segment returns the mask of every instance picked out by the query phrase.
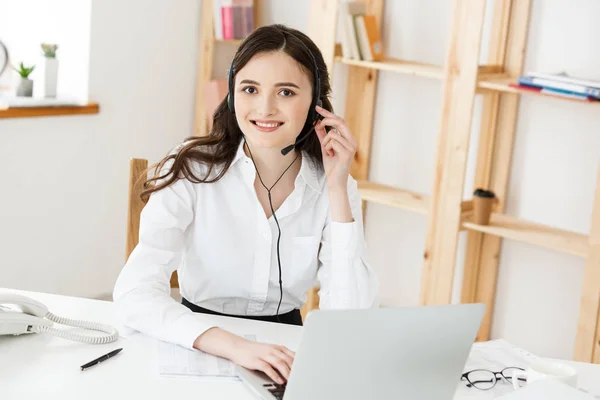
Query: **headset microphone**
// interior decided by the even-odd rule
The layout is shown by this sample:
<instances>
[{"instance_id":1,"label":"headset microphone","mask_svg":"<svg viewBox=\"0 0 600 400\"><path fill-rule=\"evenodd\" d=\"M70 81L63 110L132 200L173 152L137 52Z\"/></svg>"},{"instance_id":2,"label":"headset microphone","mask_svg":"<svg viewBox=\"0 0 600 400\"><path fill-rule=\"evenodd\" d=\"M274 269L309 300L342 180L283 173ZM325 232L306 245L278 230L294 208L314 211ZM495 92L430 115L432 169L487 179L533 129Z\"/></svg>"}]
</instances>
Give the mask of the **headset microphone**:
<instances>
[{"instance_id":1,"label":"headset microphone","mask_svg":"<svg viewBox=\"0 0 600 400\"><path fill-rule=\"evenodd\" d=\"M281 154L284 156L288 154L291 151L299 144L305 140L309 137L310 132L314 130L314 125L308 132L308 133L298 140L293 144L290 145L281 150Z\"/></svg>"},{"instance_id":2,"label":"headset microphone","mask_svg":"<svg viewBox=\"0 0 600 400\"><path fill-rule=\"evenodd\" d=\"M299 144L305 140L309 137L311 132L314 131L316 125L319 121L324 119L324 117L316 112L316 115L314 116L315 122L305 135L304 135L299 139L298 139L292 144L288 146L281 150L281 154L284 156L288 154L291 151ZM319 99L316 104L320 107L322 107L322 103Z\"/></svg>"}]
</instances>

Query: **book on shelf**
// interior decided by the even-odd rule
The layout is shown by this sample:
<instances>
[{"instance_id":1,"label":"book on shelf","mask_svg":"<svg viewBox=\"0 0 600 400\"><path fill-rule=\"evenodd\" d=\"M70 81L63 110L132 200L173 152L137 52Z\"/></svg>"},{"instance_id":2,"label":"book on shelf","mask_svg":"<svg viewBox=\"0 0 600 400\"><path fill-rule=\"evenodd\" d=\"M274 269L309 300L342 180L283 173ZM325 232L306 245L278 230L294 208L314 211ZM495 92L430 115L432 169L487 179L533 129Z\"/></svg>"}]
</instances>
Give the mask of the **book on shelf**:
<instances>
[{"instance_id":1,"label":"book on shelf","mask_svg":"<svg viewBox=\"0 0 600 400\"><path fill-rule=\"evenodd\" d=\"M543 93L553 94L564 97L575 98L583 100L597 101L600 100L600 81L595 81L587 79L572 77L565 73L557 73L557 74L538 72L529 72L524 75L519 76L517 82L519 87L535 89Z\"/></svg>"},{"instance_id":2,"label":"book on shelf","mask_svg":"<svg viewBox=\"0 0 600 400\"><path fill-rule=\"evenodd\" d=\"M339 18L342 31L341 38L342 53L344 58L357 60L376 61L382 61L384 57L383 48L378 27L375 16L367 13L367 6L365 2L359 1L340 2Z\"/></svg>"},{"instance_id":3,"label":"book on shelf","mask_svg":"<svg viewBox=\"0 0 600 400\"><path fill-rule=\"evenodd\" d=\"M254 0L213 0L213 6L214 32L216 40L225 40L242 39L249 35L255 29L254 12Z\"/></svg>"},{"instance_id":4,"label":"book on shelf","mask_svg":"<svg viewBox=\"0 0 600 400\"><path fill-rule=\"evenodd\" d=\"M588 96L580 94L557 89L548 88L544 87L539 87L524 85L517 82L512 82L508 85L514 88L533 92L543 94L572 99L578 100L586 102L597 102L598 100Z\"/></svg>"}]
</instances>

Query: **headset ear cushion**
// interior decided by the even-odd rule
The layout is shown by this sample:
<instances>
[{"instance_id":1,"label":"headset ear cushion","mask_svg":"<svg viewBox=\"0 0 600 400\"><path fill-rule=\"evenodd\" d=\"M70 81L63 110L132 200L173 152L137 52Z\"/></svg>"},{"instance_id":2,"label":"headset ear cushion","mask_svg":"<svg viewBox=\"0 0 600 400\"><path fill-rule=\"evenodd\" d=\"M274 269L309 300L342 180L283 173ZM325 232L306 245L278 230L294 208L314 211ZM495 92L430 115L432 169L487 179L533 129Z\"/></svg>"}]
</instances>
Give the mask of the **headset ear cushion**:
<instances>
[{"instance_id":1,"label":"headset ear cushion","mask_svg":"<svg viewBox=\"0 0 600 400\"><path fill-rule=\"evenodd\" d=\"M227 100L229 111L233 114L235 114L235 111L233 98L229 93L227 96Z\"/></svg>"}]
</instances>

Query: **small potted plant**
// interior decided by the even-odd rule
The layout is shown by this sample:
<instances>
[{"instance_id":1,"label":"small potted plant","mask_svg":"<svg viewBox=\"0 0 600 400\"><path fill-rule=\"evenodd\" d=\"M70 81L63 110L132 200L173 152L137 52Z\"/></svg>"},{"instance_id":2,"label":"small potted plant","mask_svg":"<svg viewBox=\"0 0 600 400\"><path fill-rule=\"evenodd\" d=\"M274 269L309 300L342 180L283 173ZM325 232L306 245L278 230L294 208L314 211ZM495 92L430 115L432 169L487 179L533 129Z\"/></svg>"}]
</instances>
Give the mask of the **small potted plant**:
<instances>
[{"instance_id":1,"label":"small potted plant","mask_svg":"<svg viewBox=\"0 0 600 400\"><path fill-rule=\"evenodd\" d=\"M57 91L58 62L56 58L56 50L58 49L58 45L54 44L42 43L41 46L43 52L44 60L44 72L43 76L44 82L44 97L50 98L56 97Z\"/></svg>"},{"instance_id":2,"label":"small potted plant","mask_svg":"<svg viewBox=\"0 0 600 400\"><path fill-rule=\"evenodd\" d=\"M23 62L21 62L18 69L13 67L14 70L18 72L21 77L21 79L17 89L16 95L26 97L32 97L33 91L33 81L28 78L35 68L35 64L30 67L24 66Z\"/></svg>"}]
</instances>

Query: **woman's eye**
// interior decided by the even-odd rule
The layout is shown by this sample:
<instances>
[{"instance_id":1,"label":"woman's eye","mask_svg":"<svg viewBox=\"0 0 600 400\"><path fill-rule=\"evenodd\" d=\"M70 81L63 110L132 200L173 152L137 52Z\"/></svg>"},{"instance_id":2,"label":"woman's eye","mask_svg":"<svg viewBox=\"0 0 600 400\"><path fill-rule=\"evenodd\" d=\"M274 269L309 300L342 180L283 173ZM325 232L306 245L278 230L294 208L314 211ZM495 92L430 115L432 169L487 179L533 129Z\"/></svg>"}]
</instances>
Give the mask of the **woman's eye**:
<instances>
[{"instance_id":1,"label":"woman's eye","mask_svg":"<svg viewBox=\"0 0 600 400\"><path fill-rule=\"evenodd\" d=\"M294 95L295 94L291 91L287 89L282 89L280 93L285 97L289 97Z\"/></svg>"},{"instance_id":2,"label":"woman's eye","mask_svg":"<svg viewBox=\"0 0 600 400\"><path fill-rule=\"evenodd\" d=\"M256 93L256 89L253 87L247 87L243 89L243 91L249 94L253 94Z\"/></svg>"}]
</instances>

